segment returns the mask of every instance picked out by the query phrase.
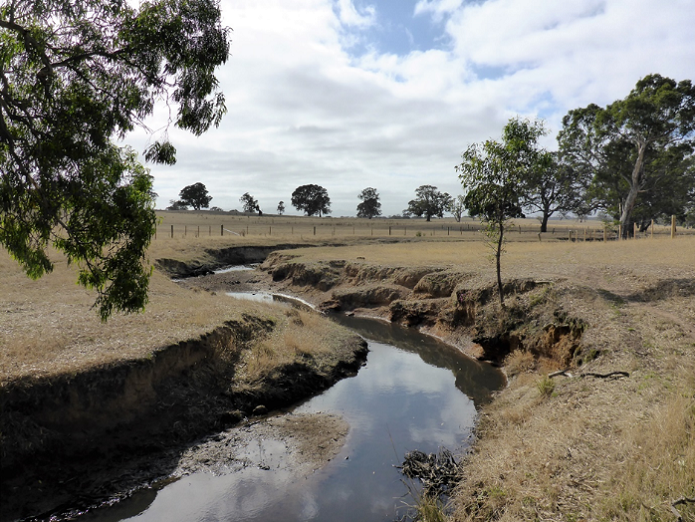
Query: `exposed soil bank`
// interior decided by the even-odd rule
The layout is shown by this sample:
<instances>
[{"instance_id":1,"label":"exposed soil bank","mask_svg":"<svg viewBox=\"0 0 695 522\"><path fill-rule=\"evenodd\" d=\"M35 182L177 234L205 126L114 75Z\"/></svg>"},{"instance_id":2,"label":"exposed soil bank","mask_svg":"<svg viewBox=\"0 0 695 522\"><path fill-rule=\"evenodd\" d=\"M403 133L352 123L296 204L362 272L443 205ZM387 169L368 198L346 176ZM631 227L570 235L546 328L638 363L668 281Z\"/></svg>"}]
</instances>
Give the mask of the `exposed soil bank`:
<instances>
[{"instance_id":1,"label":"exposed soil bank","mask_svg":"<svg viewBox=\"0 0 695 522\"><path fill-rule=\"evenodd\" d=\"M527 278L506 280L504 287L508 307L500 312L496 283L478 274L459 269L437 266L413 267L383 266L357 261L337 261L306 263L296 260L292 253L274 252L260 267L267 273L276 287L302 295L325 311L338 311L381 317L408 327L416 327L454 345L472 357L501 363L510 352L522 348L537 357L563 367L575 361L581 364L586 356L581 350L581 337L586 326L582 320L571 316L555 303L549 303L546 297L554 282Z\"/></svg>"},{"instance_id":2,"label":"exposed soil bank","mask_svg":"<svg viewBox=\"0 0 695 522\"><path fill-rule=\"evenodd\" d=\"M178 447L202 435L222 430L252 416L288 406L325 389L342 377L354 374L366 359L366 343L357 336L346 336L337 347L304 357L292 363L271 368L265 378L252 382L236 378L243 355L277 327L272 320L245 315L242 321L231 321L207 335L158 350L148 359L125 361L75 374L39 379L19 379L3 385L0 403L2 410L2 521L40 514L79 498L88 503L101 496L124 490L172 471L177 464L173 460L167 464L159 459L157 468L146 473L133 471L148 468L142 463L173 447Z\"/></svg>"}]
</instances>

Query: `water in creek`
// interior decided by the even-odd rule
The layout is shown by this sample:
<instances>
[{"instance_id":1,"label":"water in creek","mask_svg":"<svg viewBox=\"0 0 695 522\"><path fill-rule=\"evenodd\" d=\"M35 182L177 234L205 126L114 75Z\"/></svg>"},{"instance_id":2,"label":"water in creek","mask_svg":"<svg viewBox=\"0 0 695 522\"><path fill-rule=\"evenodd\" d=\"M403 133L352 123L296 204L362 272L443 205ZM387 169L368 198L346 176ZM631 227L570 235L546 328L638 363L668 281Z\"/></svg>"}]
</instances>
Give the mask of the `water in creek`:
<instances>
[{"instance_id":1,"label":"water in creek","mask_svg":"<svg viewBox=\"0 0 695 522\"><path fill-rule=\"evenodd\" d=\"M340 414L351 425L348 439L340 454L321 470L308 477L297 480L275 462L279 448L267 447L259 448L268 456L266 469L250 467L238 472L219 475L195 473L154 490L146 490L115 506L87 516L88 520L107 522L126 520L151 521L264 521L273 520L296 521L390 521L403 514L405 503L410 501L402 476L395 466L401 464L405 452L416 449L431 453L443 446L455 451L466 447L475 418L476 406L487 399L491 391L503 386L504 377L498 370L470 359L443 343L412 330L374 320L339 316L338 321L365 337L369 343L368 362L355 377L344 379L325 392L296 408L294 412L320 412Z\"/></svg>"}]
</instances>

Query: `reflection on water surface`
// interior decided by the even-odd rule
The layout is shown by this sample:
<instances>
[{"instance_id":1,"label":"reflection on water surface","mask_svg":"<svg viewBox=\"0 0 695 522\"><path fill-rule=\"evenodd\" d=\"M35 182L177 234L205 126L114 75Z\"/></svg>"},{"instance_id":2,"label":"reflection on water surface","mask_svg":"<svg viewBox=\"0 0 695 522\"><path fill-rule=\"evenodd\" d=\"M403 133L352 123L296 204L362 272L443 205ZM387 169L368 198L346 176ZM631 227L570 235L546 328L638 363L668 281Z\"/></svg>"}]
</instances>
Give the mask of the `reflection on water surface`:
<instances>
[{"instance_id":1,"label":"reflection on water surface","mask_svg":"<svg viewBox=\"0 0 695 522\"><path fill-rule=\"evenodd\" d=\"M270 520L359 521L392 521L408 499L403 497L407 490L397 469L406 451L416 449L432 453L442 446L459 452L466 446L476 415L475 405L487 400L491 391L504 385L504 377L498 370L472 360L437 340L412 330L374 320L340 317L336 319L368 339L370 351L367 364L355 377L344 379L322 394L297 407L295 412L326 412L341 414L351 426L348 440L341 453L320 471L305 479L297 480L272 457L273 451L267 450L269 470L250 468L220 476L198 473L184 477L156 491L142 492L116 506L87 515L84 520L114 521L127 520L150 521L265 521Z\"/></svg>"}]
</instances>

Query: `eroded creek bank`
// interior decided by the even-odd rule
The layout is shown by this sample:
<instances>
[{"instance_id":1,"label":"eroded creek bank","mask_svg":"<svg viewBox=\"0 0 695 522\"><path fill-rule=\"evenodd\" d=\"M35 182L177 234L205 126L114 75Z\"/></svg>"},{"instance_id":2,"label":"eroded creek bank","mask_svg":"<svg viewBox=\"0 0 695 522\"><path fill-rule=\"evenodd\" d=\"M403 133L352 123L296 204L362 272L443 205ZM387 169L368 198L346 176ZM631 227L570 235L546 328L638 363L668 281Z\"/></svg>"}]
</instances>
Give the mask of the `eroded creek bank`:
<instances>
[{"instance_id":1,"label":"eroded creek bank","mask_svg":"<svg viewBox=\"0 0 695 522\"><path fill-rule=\"evenodd\" d=\"M206 336L157 351L150 359L132 361L53 379L16 381L2 388L3 459L2 520L10 520L55 510L61 506L87 506L110 495L114 490L127 491L157 476L167 476L179 465L180 450L168 460L161 455L206 433L217 432L242 421L245 417L288 406L357 371L367 357L364 342L356 336L324 360L283 368L254 388L230 390L239 353L252 344L258 333L272 329L273 325L250 315L239 322L225 324ZM268 253L254 250L252 258L241 256L241 263L264 261L260 269L242 274L230 273L187 279L183 284L213 291L281 290L302 297L324 310L384 318L438 337L476 358L499 362L513 349L522 347L538 356L564 363L582 357L580 340L584 325L547 300L549 282L521 280L507 282L508 308L502 316L495 305L494 285L466 271L443 267L385 267L358 261L295 263L295 255L286 251ZM206 272L227 263L210 264L200 271L200 265L158 261L158 266L177 277ZM317 419L317 427L333 420ZM296 440L307 440L307 434L299 434ZM280 438L294 437L281 430Z\"/></svg>"},{"instance_id":2,"label":"eroded creek bank","mask_svg":"<svg viewBox=\"0 0 695 522\"><path fill-rule=\"evenodd\" d=\"M596 353L588 354L582 349L581 338L587 324L564 311L561 304L562 281L523 279L509 279L503 284L507 307L500 312L496 283L490 275L467 271L463 267L429 266L385 266L361 260L341 260L306 262L293 251L274 251L253 272L212 275L208 277L187 279L182 284L216 292L243 292L255 291L280 292L300 296L325 312L380 318L433 335L476 359L502 364L507 355L517 349L530 353L537 360L546 360L552 365L565 367L573 363L580 364Z\"/></svg>"}]
</instances>

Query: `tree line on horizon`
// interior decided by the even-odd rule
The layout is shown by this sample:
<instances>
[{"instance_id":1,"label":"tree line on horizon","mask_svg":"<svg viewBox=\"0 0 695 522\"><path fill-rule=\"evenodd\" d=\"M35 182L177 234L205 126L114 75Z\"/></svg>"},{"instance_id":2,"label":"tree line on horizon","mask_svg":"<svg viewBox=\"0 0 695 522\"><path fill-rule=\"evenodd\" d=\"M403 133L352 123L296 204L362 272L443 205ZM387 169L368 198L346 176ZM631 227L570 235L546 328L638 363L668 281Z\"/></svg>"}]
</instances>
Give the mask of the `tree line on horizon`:
<instances>
[{"instance_id":1,"label":"tree line on horizon","mask_svg":"<svg viewBox=\"0 0 695 522\"><path fill-rule=\"evenodd\" d=\"M562 127L557 136L558 150L550 151L540 147L539 140L549 133L543 121L512 118L503 129L502 150L491 140L470 146L462 155L464 162L471 164L475 158L479 169L498 169L501 178L490 183L503 186L510 179L509 214L519 218L530 212L538 216L541 232L547 232L548 221L553 215L585 217L597 213L616 224L621 223L624 235L631 236L634 222L643 233L654 220L675 218L682 224L695 225L695 173L694 146L695 92L689 79L679 82L656 74L642 78L627 97L602 108L594 104L570 111L562 120ZM468 178L462 181L464 194L454 197L432 185L422 185L415 190L415 197L397 218L424 217L427 221L450 212L458 222L465 212L474 217L482 214L469 196L472 187L481 181ZM292 195L292 206L309 216L330 214L330 199L325 188L318 185L302 185ZM381 216L380 196L376 188L368 187L358 194L357 217L370 219ZM187 199L190 186L182 190L179 201L172 201L169 209L204 208L205 194L198 188L200 199ZM248 192L241 197L244 212L261 212L257 202ZM499 167L482 162L483 157L495 159ZM281 200L276 213L283 214L286 208Z\"/></svg>"}]
</instances>

